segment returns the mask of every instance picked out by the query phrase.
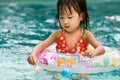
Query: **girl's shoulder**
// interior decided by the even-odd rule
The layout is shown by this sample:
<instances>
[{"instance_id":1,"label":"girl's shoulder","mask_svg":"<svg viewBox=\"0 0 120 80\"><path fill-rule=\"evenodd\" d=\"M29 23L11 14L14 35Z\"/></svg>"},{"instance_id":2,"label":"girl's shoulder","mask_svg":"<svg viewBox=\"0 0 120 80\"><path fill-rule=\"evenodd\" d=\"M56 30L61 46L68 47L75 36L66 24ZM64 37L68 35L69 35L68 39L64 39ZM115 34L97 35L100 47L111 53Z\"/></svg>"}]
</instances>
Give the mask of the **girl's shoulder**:
<instances>
[{"instance_id":1,"label":"girl's shoulder","mask_svg":"<svg viewBox=\"0 0 120 80\"><path fill-rule=\"evenodd\" d=\"M84 30L83 37L84 35L84 38L92 37L93 35L93 33L92 32L88 30Z\"/></svg>"},{"instance_id":2,"label":"girl's shoulder","mask_svg":"<svg viewBox=\"0 0 120 80\"><path fill-rule=\"evenodd\" d=\"M86 35L92 34L92 32L86 29L84 31L85 36Z\"/></svg>"},{"instance_id":3,"label":"girl's shoulder","mask_svg":"<svg viewBox=\"0 0 120 80\"><path fill-rule=\"evenodd\" d=\"M64 30L60 29L53 32L53 34L54 34L58 37L64 32L62 31Z\"/></svg>"}]
</instances>

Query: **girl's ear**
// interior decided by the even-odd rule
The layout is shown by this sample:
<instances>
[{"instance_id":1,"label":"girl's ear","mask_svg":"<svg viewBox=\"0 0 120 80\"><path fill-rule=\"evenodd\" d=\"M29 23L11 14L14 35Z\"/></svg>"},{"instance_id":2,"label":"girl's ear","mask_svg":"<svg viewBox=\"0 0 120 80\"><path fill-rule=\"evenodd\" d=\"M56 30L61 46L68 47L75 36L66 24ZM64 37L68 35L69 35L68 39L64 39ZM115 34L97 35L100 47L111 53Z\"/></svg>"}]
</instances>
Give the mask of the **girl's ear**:
<instances>
[{"instance_id":1,"label":"girl's ear","mask_svg":"<svg viewBox=\"0 0 120 80\"><path fill-rule=\"evenodd\" d=\"M84 19L84 15L83 11L80 15L80 20L83 21Z\"/></svg>"}]
</instances>

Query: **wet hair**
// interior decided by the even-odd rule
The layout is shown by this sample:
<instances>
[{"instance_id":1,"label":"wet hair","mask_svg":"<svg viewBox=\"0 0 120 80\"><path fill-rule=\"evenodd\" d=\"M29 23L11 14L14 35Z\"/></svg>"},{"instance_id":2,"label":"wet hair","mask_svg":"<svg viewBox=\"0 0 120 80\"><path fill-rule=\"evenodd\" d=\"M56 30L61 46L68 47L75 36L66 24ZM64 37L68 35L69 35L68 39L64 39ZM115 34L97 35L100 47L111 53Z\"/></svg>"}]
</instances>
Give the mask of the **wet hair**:
<instances>
[{"instance_id":1,"label":"wet hair","mask_svg":"<svg viewBox=\"0 0 120 80\"><path fill-rule=\"evenodd\" d=\"M82 12L83 14L83 18L84 18L80 25L84 26L84 29L87 29L89 24L89 18L87 10L87 7L86 0L58 0L57 5L57 16L56 16L59 22L59 15L60 13L64 14L65 11L66 13L66 7L70 12L72 15L71 8L72 6L74 10L80 15Z\"/></svg>"}]
</instances>

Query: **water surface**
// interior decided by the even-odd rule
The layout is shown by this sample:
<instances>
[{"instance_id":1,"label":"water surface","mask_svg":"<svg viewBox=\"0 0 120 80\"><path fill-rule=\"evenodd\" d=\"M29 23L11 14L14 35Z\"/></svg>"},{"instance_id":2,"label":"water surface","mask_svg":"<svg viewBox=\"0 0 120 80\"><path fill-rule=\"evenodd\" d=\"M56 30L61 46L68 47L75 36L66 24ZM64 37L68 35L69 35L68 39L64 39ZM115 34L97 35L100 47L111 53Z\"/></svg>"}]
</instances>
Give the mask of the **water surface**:
<instances>
[{"instance_id":1,"label":"water surface","mask_svg":"<svg viewBox=\"0 0 120 80\"><path fill-rule=\"evenodd\" d=\"M41 71L40 73L36 74L34 70L34 67L28 64L26 60L31 51L34 46L47 38L53 31L57 29L54 23L54 18L56 14L56 6L55 4L51 5L39 4L15 4L12 3L8 4L0 5L0 69L0 79L3 80L54 80L53 73L46 71ZM108 46L112 48L112 47L120 50L120 46L119 48L120 42L120 11L119 7L120 1L115 2L107 1L102 1L101 3L97 2L95 3L89 2L88 7L88 9L90 17L90 25L89 30L95 35L96 39L100 41L104 46ZM120 78L120 70L115 70L113 71L104 73L92 74L88 77L89 79L90 80L119 80ZM58 74L60 79L63 80L68 80L70 79L62 77L58 72ZM50 49L54 49L55 44L54 43Z\"/></svg>"}]
</instances>

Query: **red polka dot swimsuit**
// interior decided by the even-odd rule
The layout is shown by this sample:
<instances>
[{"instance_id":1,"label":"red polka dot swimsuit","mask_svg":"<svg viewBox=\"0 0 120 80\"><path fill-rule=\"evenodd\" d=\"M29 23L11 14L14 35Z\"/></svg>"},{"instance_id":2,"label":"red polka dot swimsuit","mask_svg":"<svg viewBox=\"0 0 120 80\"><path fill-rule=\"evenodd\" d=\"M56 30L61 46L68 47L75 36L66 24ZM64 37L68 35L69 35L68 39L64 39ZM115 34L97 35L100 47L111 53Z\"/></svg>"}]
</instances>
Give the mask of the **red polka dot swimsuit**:
<instances>
[{"instance_id":1,"label":"red polka dot swimsuit","mask_svg":"<svg viewBox=\"0 0 120 80\"><path fill-rule=\"evenodd\" d=\"M58 38L56 47L56 51L62 53L68 53L72 54L79 53L84 54L82 53L86 51L84 50L87 50L87 44L85 40L84 40L82 36L80 36L77 42L73 47L69 49L67 43L66 42L66 38L64 34L64 32L62 32L62 33L59 38Z\"/></svg>"}]
</instances>

